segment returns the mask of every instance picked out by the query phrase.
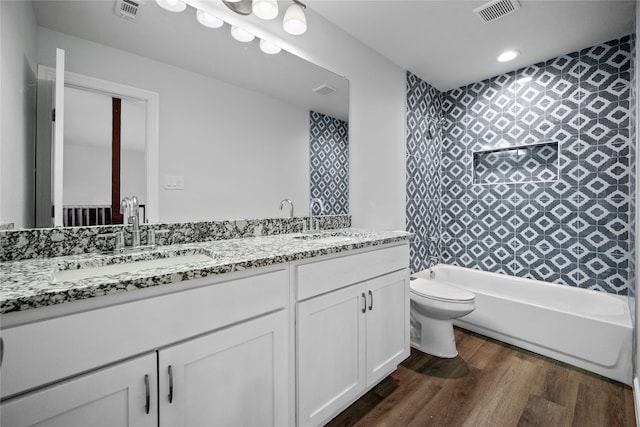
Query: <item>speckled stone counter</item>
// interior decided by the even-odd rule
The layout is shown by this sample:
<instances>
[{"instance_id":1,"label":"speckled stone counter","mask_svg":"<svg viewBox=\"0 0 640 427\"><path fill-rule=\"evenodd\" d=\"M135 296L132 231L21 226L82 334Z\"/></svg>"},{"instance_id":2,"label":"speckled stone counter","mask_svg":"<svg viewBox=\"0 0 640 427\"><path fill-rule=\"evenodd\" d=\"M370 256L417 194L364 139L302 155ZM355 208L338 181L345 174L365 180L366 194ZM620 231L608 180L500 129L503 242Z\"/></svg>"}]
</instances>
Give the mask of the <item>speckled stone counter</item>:
<instances>
[{"instance_id":1,"label":"speckled stone counter","mask_svg":"<svg viewBox=\"0 0 640 427\"><path fill-rule=\"evenodd\" d=\"M363 248L408 240L409 232L377 232L353 229L327 230L314 235L300 233L282 234L161 246L152 251L113 255L90 254L74 255L51 258L40 258L0 262L0 314L54 305L67 302L173 283L215 275ZM153 259L174 257L187 254L205 254L211 256L211 260L153 268L70 281L53 281L58 271L127 263Z\"/></svg>"}]
</instances>

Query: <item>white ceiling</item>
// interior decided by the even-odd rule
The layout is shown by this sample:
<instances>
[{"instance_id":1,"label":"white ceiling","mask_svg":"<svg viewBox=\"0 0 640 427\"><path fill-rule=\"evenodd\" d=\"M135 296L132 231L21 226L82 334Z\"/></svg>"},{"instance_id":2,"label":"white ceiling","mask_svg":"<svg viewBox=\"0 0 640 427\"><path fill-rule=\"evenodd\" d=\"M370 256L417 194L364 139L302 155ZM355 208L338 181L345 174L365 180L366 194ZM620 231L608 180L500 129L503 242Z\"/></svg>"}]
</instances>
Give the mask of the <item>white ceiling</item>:
<instances>
[{"instance_id":1,"label":"white ceiling","mask_svg":"<svg viewBox=\"0 0 640 427\"><path fill-rule=\"evenodd\" d=\"M114 15L116 0L41 0L32 2L38 25L53 30L150 58L239 86L264 93L305 109L313 110L344 120L348 120L348 80L284 51L276 55L267 55L260 51L257 39L250 43L241 43L231 38L228 25L218 29L205 28L196 21L196 10L189 6L185 12L177 13L165 11L152 0L147 0L142 3L135 23ZM318 95L311 90L326 83L338 90L329 95Z\"/></svg>"},{"instance_id":2,"label":"white ceiling","mask_svg":"<svg viewBox=\"0 0 640 427\"><path fill-rule=\"evenodd\" d=\"M472 10L489 1L381 0L308 0L309 7L342 29L403 68L414 73L440 90L447 90L513 70L632 33L634 29L634 1L600 0L520 0L521 9L486 25ZM510 63L497 63L496 58L503 50L518 49L522 54Z\"/></svg>"}]
</instances>

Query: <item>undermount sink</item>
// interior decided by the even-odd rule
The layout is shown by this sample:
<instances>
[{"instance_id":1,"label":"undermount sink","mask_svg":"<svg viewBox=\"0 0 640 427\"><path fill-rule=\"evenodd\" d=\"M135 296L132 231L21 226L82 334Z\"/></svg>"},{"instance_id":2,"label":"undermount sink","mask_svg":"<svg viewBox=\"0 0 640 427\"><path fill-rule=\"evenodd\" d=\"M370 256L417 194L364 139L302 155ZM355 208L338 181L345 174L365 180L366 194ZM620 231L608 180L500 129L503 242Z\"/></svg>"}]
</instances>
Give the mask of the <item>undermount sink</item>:
<instances>
[{"instance_id":1,"label":"undermount sink","mask_svg":"<svg viewBox=\"0 0 640 427\"><path fill-rule=\"evenodd\" d=\"M146 258L142 259L124 260L120 262L103 265L90 265L84 266L80 265L76 268L62 269L55 272L53 280L54 283L60 282L75 281L90 278L127 273L133 273L144 270L169 267L178 265L202 262L208 262L213 260L212 256L203 252L194 253L166 254L161 254L162 257L151 259Z\"/></svg>"}]
</instances>

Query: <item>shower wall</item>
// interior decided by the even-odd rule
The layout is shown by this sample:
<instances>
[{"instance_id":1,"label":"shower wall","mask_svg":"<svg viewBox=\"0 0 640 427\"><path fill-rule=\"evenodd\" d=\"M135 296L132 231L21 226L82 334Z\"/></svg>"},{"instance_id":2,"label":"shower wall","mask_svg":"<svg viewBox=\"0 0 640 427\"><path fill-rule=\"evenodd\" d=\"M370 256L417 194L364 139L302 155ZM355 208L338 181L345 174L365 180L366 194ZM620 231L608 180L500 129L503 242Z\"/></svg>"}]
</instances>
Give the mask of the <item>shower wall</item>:
<instances>
[{"instance_id":1,"label":"shower wall","mask_svg":"<svg viewBox=\"0 0 640 427\"><path fill-rule=\"evenodd\" d=\"M426 269L440 256L441 210L442 189L441 185L442 171L441 167L442 151L442 93L408 71L407 76L406 168L406 208L407 230L415 234L411 239L410 250L411 270L414 272Z\"/></svg>"},{"instance_id":2,"label":"shower wall","mask_svg":"<svg viewBox=\"0 0 640 427\"><path fill-rule=\"evenodd\" d=\"M630 232L631 176L630 161L631 149L630 90L633 36L627 36L440 94L410 73L407 79L407 229L417 234L412 244L412 270L424 268L430 256L441 256L444 263L627 295L632 245ZM517 155L526 148L539 143L558 143L557 159L553 159L559 172L554 176L535 176L536 162L520 162L521 167L532 169L515 181L505 161L495 163L494 175L508 180L495 179L493 183L474 183L474 152L512 148L506 155ZM433 106L436 130L425 135L419 117ZM426 189L416 192L412 187Z\"/></svg>"}]
</instances>

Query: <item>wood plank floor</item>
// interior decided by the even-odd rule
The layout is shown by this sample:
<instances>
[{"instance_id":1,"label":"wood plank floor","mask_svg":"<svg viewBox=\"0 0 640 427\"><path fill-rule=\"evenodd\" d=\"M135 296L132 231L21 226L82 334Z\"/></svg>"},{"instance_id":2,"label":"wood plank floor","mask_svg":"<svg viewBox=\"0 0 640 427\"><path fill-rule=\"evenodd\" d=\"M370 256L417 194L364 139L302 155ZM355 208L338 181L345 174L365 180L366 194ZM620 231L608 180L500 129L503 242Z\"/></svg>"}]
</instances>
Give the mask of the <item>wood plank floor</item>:
<instances>
[{"instance_id":1,"label":"wood plank floor","mask_svg":"<svg viewBox=\"0 0 640 427\"><path fill-rule=\"evenodd\" d=\"M355 426L430 426L445 427L452 426L491 427L514 426L577 427L636 426L632 389L622 384L521 349L457 328L455 332L459 356L453 359L441 359L427 355L413 349L410 357L402 363L394 373L327 424L332 427Z\"/></svg>"}]
</instances>

